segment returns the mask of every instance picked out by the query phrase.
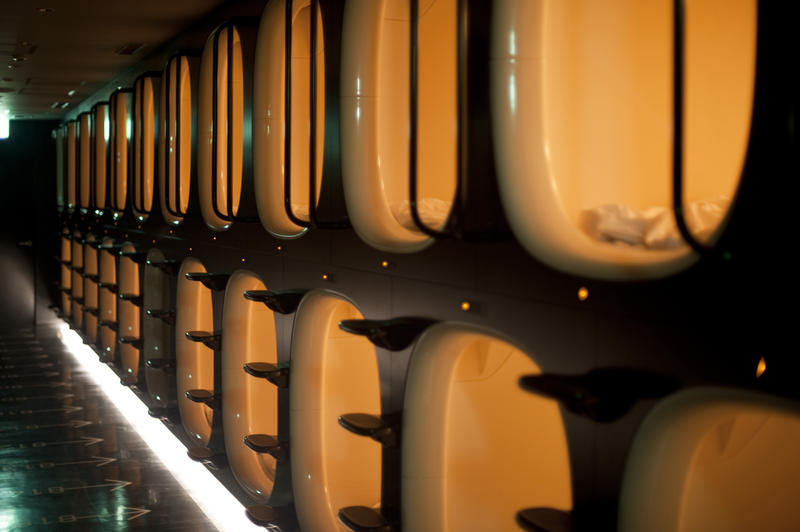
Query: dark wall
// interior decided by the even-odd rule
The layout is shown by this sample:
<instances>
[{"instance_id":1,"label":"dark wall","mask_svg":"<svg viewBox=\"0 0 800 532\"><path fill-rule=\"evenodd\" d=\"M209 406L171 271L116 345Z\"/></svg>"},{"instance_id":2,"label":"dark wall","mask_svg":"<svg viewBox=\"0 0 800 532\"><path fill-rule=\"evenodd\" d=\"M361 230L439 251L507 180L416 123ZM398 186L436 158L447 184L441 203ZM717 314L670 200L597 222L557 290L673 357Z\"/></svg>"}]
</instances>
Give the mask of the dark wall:
<instances>
[{"instance_id":1,"label":"dark wall","mask_svg":"<svg viewBox=\"0 0 800 532\"><path fill-rule=\"evenodd\" d=\"M0 141L0 278L2 282L2 296L0 300L0 330L12 330L32 326L37 314L37 307L46 306L48 298L44 293L48 288L45 279L52 279L55 275L55 264L47 260L53 248L51 241L57 226L55 203L55 149L51 137L51 132L56 123L48 121L14 121L10 122L10 138ZM36 294L41 303L36 305ZM42 315L40 307L38 314Z\"/></svg>"}]
</instances>

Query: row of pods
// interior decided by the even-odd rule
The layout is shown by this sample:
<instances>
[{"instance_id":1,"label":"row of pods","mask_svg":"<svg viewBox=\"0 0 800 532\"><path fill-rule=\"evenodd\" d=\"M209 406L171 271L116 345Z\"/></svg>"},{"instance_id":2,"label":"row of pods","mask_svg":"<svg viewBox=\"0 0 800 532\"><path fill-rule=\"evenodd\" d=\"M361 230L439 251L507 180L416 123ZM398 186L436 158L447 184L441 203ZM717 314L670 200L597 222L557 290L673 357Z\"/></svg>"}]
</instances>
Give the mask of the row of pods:
<instances>
[{"instance_id":1,"label":"row of pods","mask_svg":"<svg viewBox=\"0 0 800 532\"><path fill-rule=\"evenodd\" d=\"M684 11L682 0L662 0L651 5L631 0L616 2L613 10L574 1L544 3L498 0L490 4L452 0L270 0L260 20L233 19L220 25L208 38L200 54L178 50L154 71L141 72L131 87L121 87L58 129L59 201L65 210L126 216L138 223L157 215L168 224L180 225L186 217L199 217L216 232L244 222L260 222L276 239L300 238L311 229L352 227L366 244L386 252L417 253L439 238L483 239L505 234L506 221L523 248L554 269L584 277L615 280L659 279L686 269L719 241L739 199L740 180L759 169L748 157L751 138L762 133L751 128L758 71L770 66L758 57L757 0L726 1L722 20L717 1L690 2Z\"/></svg>"},{"instance_id":2,"label":"row of pods","mask_svg":"<svg viewBox=\"0 0 800 532\"><path fill-rule=\"evenodd\" d=\"M61 235L62 314L107 363L119 373L122 384L139 389L152 414L182 433L190 456L215 470L230 470L249 501L246 513L256 524L308 531L378 531L549 530L593 529L590 513L573 503L573 474L565 416L579 416L597 423L614 423L642 398L659 400L638 428L627 458L618 506L618 527L623 531L756 530L792 530L800 528L798 443L800 439L800 409L796 403L743 389L685 388L672 377L640 370L601 367L583 375L543 374L533 354L516 347L514 340L477 325L410 316L371 320L348 295L326 289L271 289L256 272L242 269L224 273L208 271L199 257L168 258L157 247L143 252L130 243L64 229ZM383 410L381 356L411 349L401 411Z\"/></svg>"}]
</instances>

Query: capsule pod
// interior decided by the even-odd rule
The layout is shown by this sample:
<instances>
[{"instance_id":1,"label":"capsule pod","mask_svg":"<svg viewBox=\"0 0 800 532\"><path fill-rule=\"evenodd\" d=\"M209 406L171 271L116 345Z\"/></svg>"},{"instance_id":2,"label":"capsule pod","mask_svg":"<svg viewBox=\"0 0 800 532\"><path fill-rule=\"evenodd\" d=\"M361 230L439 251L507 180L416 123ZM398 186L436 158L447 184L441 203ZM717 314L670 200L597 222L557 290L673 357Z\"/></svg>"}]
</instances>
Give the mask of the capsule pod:
<instances>
[{"instance_id":1,"label":"capsule pod","mask_svg":"<svg viewBox=\"0 0 800 532\"><path fill-rule=\"evenodd\" d=\"M311 128L312 89L310 76L311 58L311 4L309 0L291 2L291 14L287 13L287 0L272 0L267 4L261 19L255 58L253 126L255 189L260 217L266 229L275 236L285 238L299 237L310 225L309 189L311 156L309 142L310 129L314 131L314 199L319 198L323 177L322 173L325 136L325 52L323 44L324 21L321 10L317 7L316 24L315 85L313 89L315 126ZM286 79L287 50L289 51L290 79ZM290 39L287 43L287 24L290 24Z\"/></svg>"},{"instance_id":2,"label":"capsule pod","mask_svg":"<svg viewBox=\"0 0 800 532\"><path fill-rule=\"evenodd\" d=\"M341 127L343 180L348 213L356 232L368 244L380 250L405 253L419 251L432 243L433 239L422 232L412 213L411 199L415 201L422 222L429 228L442 229L448 220L455 195L457 180L457 0L351 0L346 3L342 36ZM417 113L416 166L410 163L409 127L411 106L409 72L410 7L418 7L418 79L414 90ZM410 169L416 172L416 198L410 198Z\"/></svg>"},{"instance_id":3,"label":"capsule pod","mask_svg":"<svg viewBox=\"0 0 800 532\"><path fill-rule=\"evenodd\" d=\"M169 59L161 75L162 81L160 86L158 151L160 208L164 219L169 223L177 225L182 222L188 211L192 184L195 180L196 168L195 162L197 111L197 93L199 60L191 54L179 53Z\"/></svg>"},{"instance_id":4,"label":"capsule pod","mask_svg":"<svg viewBox=\"0 0 800 532\"><path fill-rule=\"evenodd\" d=\"M66 124L61 124L55 129L56 151L56 199L57 209L59 213L63 213L66 203L66 189L65 185L66 171L66 163L65 159L66 153Z\"/></svg>"},{"instance_id":5,"label":"capsule pod","mask_svg":"<svg viewBox=\"0 0 800 532\"><path fill-rule=\"evenodd\" d=\"M407 375L403 413L402 456L402 522L404 530L516 530L515 517L518 510L530 506L544 506L567 510L572 509L571 471L565 429L558 402L530 394L516 385L521 374L540 373L540 368L530 356L500 336L476 326L456 323L439 323L424 332L415 345Z\"/></svg>"},{"instance_id":6,"label":"capsule pod","mask_svg":"<svg viewBox=\"0 0 800 532\"><path fill-rule=\"evenodd\" d=\"M108 168L109 110L108 102L98 102L92 107L91 118L91 163L92 167L91 178L93 190L93 200L96 214L100 214L109 206L108 191Z\"/></svg>"},{"instance_id":7,"label":"capsule pod","mask_svg":"<svg viewBox=\"0 0 800 532\"><path fill-rule=\"evenodd\" d=\"M214 351L202 343L190 340L185 333L195 331L213 331L213 312L211 290L199 282L187 279L186 274L195 272L205 273L206 269L199 260L189 257L184 260L181 266L178 278L176 308L175 343L176 353L176 383L179 411L183 426L189 436L196 442L205 446L210 440L213 417L213 411L208 405L190 400L185 393L191 390L214 390Z\"/></svg>"},{"instance_id":8,"label":"capsule pod","mask_svg":"<svg viewBox=\"0 0 800 532\"><path fill-rule=\"evenodd\" d=\"M79 114L77 121L77 173L79 202L79 206L82 213L88 213L92 201L91 188L91 166L92 168L91 153L92 146L91 139L92 129L91 116L91 112L84 112Z\"/></svg>"},{"instance_id":9,"label":"capsule pod","mask_svg":"<svg viewBox=\"0 0 800 532\"><path fill-rule=\"evenodd\" d=\"M148 72L137 77L133 85L132 130L132 138L131 147L132 155L131 204L134 216L141 223L147 219L152 209L155 183L156 139L158 128L158 100L160 80L160 73Z\"/></svg>"},{"instance_id":10,"label":"capsule pod","mask_svg":"<svg viewBox=\"0 0 800 532\"><path fill-rule=\"evenodd\" d=\"M800 473L800 465L796 459L800 446L800 409L796 403L748 391L719 388L697 388L679 392L663 400L650 411L633 440L623 476L619 513L619 530L623 532L643 530L658 532L721 530L739 532L754 530L796 530L800 525L800 509L796 503L800 494L797 478Z\"/></svg>"},{"instance_id":11,"label":"capsule pod","mask_svg":"<svg viewBox=\"0 0 800 532\"><path fill-rule=\"evenodd\" d=\"M77 132L77 123L73 120L66 123L65 161L66 167L66 186L67 196L66 203L68 211L71 212L76 208L78 203L77 190L77 140L76 136Z\"/></svg>"},{"instance_id":12,"label":"capsule pod","mask_svg":"<svg viewBox=\"0 0 800 532\"><path fill-rule=\"evenodd\" d=\"M84 308L84 331L86 339L90 344L94 344L97 340L99 309L98 287L97 284L99 280L98 259L98 254L96 246L99 242L94 234L88 233L85 238L82 280L83 286Z\"/></svg>"},{"instance_id":13,"label":"capsule pod","mask_svg":"<svg viewBox=\"0 0 800 532\"><path fill-rule=\"evenodd\" d=\"M111 238L105 238L98 249L99 271L99 337L98 346L105 361L113 361L117 351L117 268L118 247Z\"/></svg>"},{"instance_id":14,"label":"capsule pod","mask_svg":"<svg viewBox=\"0 0 800 532\"><path fill-rule=\"evenodd\" d=\"M126 384L135 384L138 380L141 345L141 316L142 298L141 294L139 265L136 259L141 255L132 243L127 242L122 245L119 252L117 305L119 356L120 367Z\"/></svg>"},{"instance_id":15,"label":"capsule pod","mask_svg":"<svg viewBox=\"0 0 800 532\"><path fill-rule=\"evenodd\" d=\"M109 101L109 148L111 160L108 169L108 180L110 203L115 218L121 217L127 207L130 166L130 145L132 124L130 115L132 107L132 89L118 89L111 94Z\"/></svg>"},{"instance_id":16,"label":"capsule pod","mask_svg":"<svg viewBox=\"0 0 800 532\"><path fill-rule=\"evenodd\" d=\"M172 281L167 273L157 265L164 264L166 259L163 252L156 248L148 250L144 267L142 333L143 343L142 358L145 362L145 379L149 396L156 407L167 408L175 406L174 388L175 358L172 335L172 328L169 323L171 317L173 325L175 313L172 298Z\"/></svg>"},{"instance_id":17,"label":"capsule pod","mask_svg":"<svg viewBox=\"0 0 800 532\"><path fill-rule=\"evenodd\" d=\"M239 483L254 500L263 503L268 501L273 490L277 460L276 456L267 452L261 452L246 445L245 440L255 435L278 436L278 394L277 387L264 379L255 378L244 370L248 362L262 362L277 365L277 343L275 321L272 311L263 304L247 300L243 295L246 290L266 290L264 282L256 275L251 272L240 270L233 273L227 285L223 310L223 332L221 376L224 401L222 410L226 453L230 467Z\"/></svg>"},{"instance_id":18,"label":"capsule pod","mask_svg":"<svg viewBox=\"0 0 800 532\"><path fill-rule=\"evenodd\" d=\"M252 72L251 65L255 44L255 28L247 21L236 21L223 24L213 32L207 41L201 57L198 111L198 189L202 215L207 225L216 230L226 230L236 219L253 221L250 217L254 212L252 188L251 117L249 111L252 95Z\"/></svg>"},{"instance_id":19,"label":"capsule pod","mask_svg":"<svg viewBox=\"0 0 800 532\"><path fill-rule=\"evenodd\" d=\"M83 269L83 251L82 236L79 231L72 232L71 247L71 265L70 263L71 291L69 296L71 303L71 310L70 314L72 323L76 328L83 328L83 280L81 276Z\"/></svg>"},{"instance_id":20,"label":"capsule pod","mask_svg":"<svg viewBox=\"0 0 800 532\"><path fill-rule=\"evenodd\" d=\"M60 253L59 257L60 271L61 307L62 313L68 318L71 314L71 302L69 298L71 291L72 281L71 268L72 252L71 237L68 229L63 227L60 240Z\"/></svg>"},{"instance_id":21,"label":"capsule pod","mask_svg":"<svg viewBox=\"0 0 800 532\"><path fill-rule=\"evenodd\" d=\"M381 411L378 369L374 346L365 338L344 332L337 326L341 320L364 318L356 306L344 297L329 291L317 290L308 293L298 308L292 336L291 355L290 420L291 465L295 504L300 527L309 531L348 530L338 519L339 508L362 504L378 506L381 499L381 446L367 438L356 435L340 426L338 419L342 413L357 412L380 415Z\"/></svg>"},{"instance_id":22,"label":"capsule pod","mask_svg":"<svg viewBox=\"0 0 800 532\"><path fill-rule=\"evenodd\" d=\"M518 240L535 257L554 268L577 275L612 280L661 278L685 269L697 260L675 215L684 219L692 239L711 246L721 234L739 183L749 139L754 88L756 40L756 0L686 2L685 19L672 13L672 0L645 3L627 0L609 6L577 1L524 2L505 0L494 2L491 64L494 142L500 190L509 223ZM683 45L683 54L673 52L676 42ZM684 142L677 136L680 123ZM673 163L681 153L683 164ZM682 187L682 198L673 192Z\"/></svg>"}]
</instances>

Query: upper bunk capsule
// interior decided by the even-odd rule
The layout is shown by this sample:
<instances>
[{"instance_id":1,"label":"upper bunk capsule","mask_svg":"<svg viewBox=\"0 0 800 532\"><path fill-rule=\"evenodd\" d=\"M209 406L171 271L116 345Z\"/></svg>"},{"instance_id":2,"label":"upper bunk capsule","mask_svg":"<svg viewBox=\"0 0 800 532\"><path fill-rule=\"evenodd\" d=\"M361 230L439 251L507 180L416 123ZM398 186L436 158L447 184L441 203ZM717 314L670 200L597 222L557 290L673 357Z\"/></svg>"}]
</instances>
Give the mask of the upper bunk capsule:
<instances>
[{"instance_id":1,"label":"upper bunk capsule","mask_svg":"<svg viewBox=\"0 0 800 532\"><path fill-rule=\"evenodd\" d=\"M343 177L348 213L356 231L363 240L375 248L392 252L416 252L431 244L433 240L420 225L430 230L442 230L447 222L453 205L458 179L457 148L458 136L457 77L458 71L457 4L455 0L434 1L430 0L353 0L346 3L343 25L341 119ZM411 9L417 9L417 90L411 90L410 67ZM416 143L410 144L409 125L416 134ZM416 182L416 197L411 197L411 184ZM417 164L409 163L413 156ZM414 205L419 216L413 214Z\"/></svg>"},{"instance_id":2,"label":"upper bunk capsule","mask_svg":"<svg viewBox=\"0 0 800 532\"><path fill-rule=\"evenodd\" d=\"M531 3L502 0L494 3L491 69L494 137L500 190L509 222L519 241L531 254L554 268L577 275L610 280L654 279L668 276L691 266L699 257L685 241L689 238L707 246L719 240L738 186L749 139L754 85L756 41L756 0L691 2L684 14L673 15L673 0L645 3L628 0L604 6L573 1ZM673 198L688 227L687 236L673 218ZM684 189L683 196L670 193L678 184Z\"/></svg>"},{"instance_id":3,"label":"upper bunk capsule","mask_svg":"<svg viewBox=\"0 0 800 532\"><path fill-rule=\"evenodd\" d=\"M227 230L234 221L255 221L252 189L251 148L251 123L250 104L252 96L252 58L255 46L255 29L249 19L228 22L220 26L209 36L201 56L198 117L198 190L202 216L207 225L214 230Z\"/></svg>"},{"instance_id":4,"label":"upper bunk capsule","mask_svg":"<svg viewBox=\"0 0 800 532\"><path fill-rule=\"evenodd\" d=\"M253 125L255 186L260 218L266 229L275 236L282 238L300 237L311 225L311 198L316 209L323 177L323 157L325 145L325 51L322 45L325 22L317 5L314 19L310 12L318 2L274 0L266 5L260 24L255 61L254 121ZM312 73L315 78L313 93L311 87ZM309 190L313 181L314 191ZM311 163L315 167L312 176Z\"/></svg>"},{"instance_id":5,"label":"upper bunk capsule","mask_svg":"<svg viewBox=\"0 0 800 532\"><path fill-rule=\"evenodd\" d=\"M131 188L131 204L134 216L139 223L146 220L151 212L154 194L156 138L158 127L158 99L160 80L160 72L148 72L136 77L133 87L132 128L132 152L133 158L131 168L132 173Z\"/></svg>"},{"instance_id":6,"label":"upper bunk capsule","mask_svg":"<svg viewBox=\"0 0 800 532\"><path fill-rule=\"evenodd\" d=\"M194 172L196 172L195 155L196 144L194 138L196 131L197 111L198 57L185 53L177 53L169 59L162 72L162 82L160 87L158 150L160 208L165 221L176 225L181 223L189 210L191 190Z\"/></svg>"},{"instance_id":7,"label":"upper bunk capsule","mask_svg":"<svg viewBox=\"0 0 800 532\"><path fill-rule=\"evenodd\" d=\"M108 181L110 205L115 219L121 217L127 207L127 193L130 165L129 156L132 124L130 114L132 106L132 89L118 89L111 94L109 101L109 139L110 161L108 168Z\"/></svg>"}]
</instances>

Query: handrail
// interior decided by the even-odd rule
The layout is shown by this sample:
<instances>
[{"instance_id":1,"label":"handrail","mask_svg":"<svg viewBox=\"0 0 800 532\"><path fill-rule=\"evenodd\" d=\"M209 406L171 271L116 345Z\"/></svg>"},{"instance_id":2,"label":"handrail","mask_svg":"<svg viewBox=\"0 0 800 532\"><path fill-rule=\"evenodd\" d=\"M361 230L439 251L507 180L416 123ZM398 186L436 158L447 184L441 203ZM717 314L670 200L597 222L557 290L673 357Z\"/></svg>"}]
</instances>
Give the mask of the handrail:
<instances>
[{"instance_id":1,"label":"handrail","mask_svg":"<svg viewBox=\"0 0 800 532\"><path fill-rule=\"evenodd\" d=\"M684 129L684 90L685 64L685 0L673 0L673 145L672 156L673 160L672 177L672 204L677 227L682 237L693 250L702 256L710 253L715 248L701 242L692 234L685 217L683 205L684 193L684 174L683 169L684 155L683 151Z\"/></svg>"},{"instance_id":2,"label":"handrail","mask_svg":"<svg viewBox=\"0 0 800 532\"><path fill-rule=\"evenodd\" d=\"M180 135L181 123L180 116L181 108L179 96L180 92L180 72L182 53L176 53L169 58L166 65L165 86L165 115L164 120L166 125L164 130L165 140L165 165L166 181L164 185L165 196L164 203L169 214L177 218L183 218L186 214L181 212L180 205L180 166L181 148ZM170 130L174 125L174 146L173 151L175 159L174 194L175 209L173 210L170 201L170 158L168 146L168 140L170 136ZM173 61L176 61L175 89L175 107L176 119L174 123L170 118L172 107L172 69Z\"/></svg>"},{"instance_id":3,"label":"handrail","mask_svg":"<svg viewBox=\"0 0 800 532\"><path fill-rule=\"evenodd\" d=\"M160 79L161 75L160 72L153 71L149 71L138 75L134 82L133 113L133 154L138 162L138 174L135 165L133 178L131 185L132 198L131 199L134 208L139 214L149 215L152 210L152 205L150 210L145 210L144 206L145 148L144 140L145 136L144 101L144 80L148 78L153 79ZM139 132L138 137L136 134L137 128ZM139 203L137 206L137 198Z\"/></svg>"},{"instance_id":4,"label":"handrail","mask_svg":"<svg viewBox=\"0 0 800 532\"><path fill-rule=\"evenodd\" d=\"M110 107L109 112L113 119L113 125L110 120L110 137L112 149L112 155L116 148L117 141L116 128L116 124L119 118L116 111L117 104L117 100L121 95L132 94L132 88L121 88L112 92L110 99ZM117 175L115 162L117 157L110 157L113 179L110 179L112 192L111 197L111 206L112 210L119 213L124 212L126 206L119 207L116 200L117 192ZM126 182L129 178L131 164L130 147L127 137L127 116L123 118L126 122L126 133L125 137L126 147ZM126 115L127 113L127 101L126 103Z\"/></svg>"},{"instance_id":5,"label":"handrail","mask_svg":"<svg viewBox=\"0 0 800 532\"><path fill-rule=\"evenodd\" d=\"M90 148L89 175L88 174L89 186L89 196L87 204L85 208L88 211L92 209L92 204L93 200L92 193L92 156L93 152L92 121L92 110L81 112L78 116L78 127L80 130L80 137L76 136L77 140L76 174L77 182L80 183L81 165L81 156L82 152L80 139L82 139L84 135L81 126L81 117L86 115L88 120L88 129ZM78 202L80 207L80 190L78 190Z\"/></svg>"},{"instance_id":6,"label":"handrail","mask_svg":"<svg viewBox=\"0 0 800 532\"><path fill-rule=\"evenodd\" d=\"M90 128L90 207L93 207L95 211L101 210L97 204L95 196L97 176L96 160L97 114L98 107L104 102L97 102L91 106L90 112L92 121Z\"/></svg>"},{"instance_id":7,"label":"handrail","mask_svg":"<svg viewBox=\"0 0 800 532\"><path fill-rule=\"evenodd\" d=\"M212 87L212 129L213 133L211 175L211 196L212 211L217 217L226 222L255 222L259 221L257 217L236 216L233 212L233 137L232 133L233 111L233 63L234 23L229 21L220 26L214 33L213 44ZM227 215L220 212L217 206L218 195L217 184L218 165L217 154L218 135L220 131L218 120L218 108L217 101L218 97L219 41L221 32L227 28L227 117L226 123L227 143L226 171L227 191L226 197Z\"/></svg>"},{"instance_id":8,"label":"handrail","mask_svg":"<svg viewBox=\"0 0 800 532\"><path fill-rule=\"evenodd\" d=\"M295 215L291 202L291 109L292 102L291 91L292 66L291 68L292 40L293 0L285 0L285 29L284 52L284 106L284 206L287 216L291 222L301 227L310 228L312 222L301 219Z\"/></svg>"},{"instance_id":9,"label":"handrail","mask_svg":"<svg viewBox=\"0 0 800 532\"><path fill-rule=\"evenodd\" d=\"M410 0L409 74L409 183L409 205L413 223L426 235L433 238L446 238L456 236L451 226L453 221L453 207L449 214L445 230L434 229L426 225L420 215L417 199L418 187L417 162L418 120L418 42L419 0ZM466 98L467 85L466 74L466 37L467 11L466 0L457 0L457 102L456 125L457 136L456 173L456 190L454 196L454 204L460 197L464 166L463 159L466 152L463 146L466 141L465 128Z\"/></svg>"}]
</instances>

